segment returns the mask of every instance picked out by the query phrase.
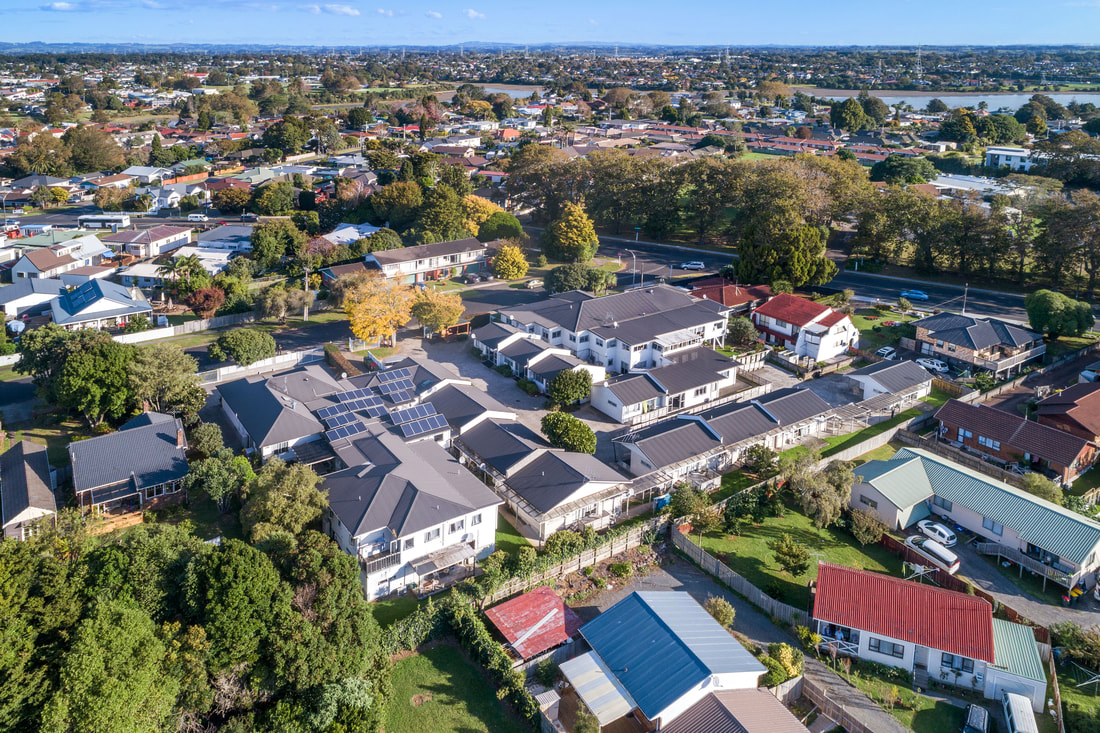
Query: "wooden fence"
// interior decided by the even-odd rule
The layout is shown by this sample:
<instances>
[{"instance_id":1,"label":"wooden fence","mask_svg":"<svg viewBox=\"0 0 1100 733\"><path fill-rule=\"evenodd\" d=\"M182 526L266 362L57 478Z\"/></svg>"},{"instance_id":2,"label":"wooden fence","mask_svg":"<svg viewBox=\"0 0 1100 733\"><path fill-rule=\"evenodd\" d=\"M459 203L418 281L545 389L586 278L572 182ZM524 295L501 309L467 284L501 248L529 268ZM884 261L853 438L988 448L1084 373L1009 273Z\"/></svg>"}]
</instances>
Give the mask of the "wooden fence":
<instances>
[{"instance_id":1,"label":"wooden fence","mask_svg":"<svg viewBox=\"0 0 1100 733\"><path fill-rule=\"evenodd\" d=\"M1053 699L1055 704L1056 718L1059 733L1066 733L1061 696L1055 661L1053 654L1049 654L1046 659L1050 679L1053 693Z\"/></svg>"},{"instance_id":2,"label":"wooden fence","mask_svg":"<svg viewBox=\"0 0 1100 733\"><path fill-rule=\"evenodd\" d=\"M683 552L704 571L712 575L725 585L776 619L791 626L803 625L807 627L810 623L810 617L806 612L772 598L686 537L679 529L674 527L671 532L674 546Z\"/></svg>"},{"instance_id":3,"label":"wooden fence","mask_svg":"<svg viewBox=\"0 0 1100 733\"><path fill-rule=\"evenodd\" d=\"M848 733L880 733L879 731L875 731L856 718L853 714L838 703L828 697L826 691L819 687L817 683L808 678L803 678L802 695L817 707L819 714L825 716L844 729Z\"/></svg>"}]
</instances>

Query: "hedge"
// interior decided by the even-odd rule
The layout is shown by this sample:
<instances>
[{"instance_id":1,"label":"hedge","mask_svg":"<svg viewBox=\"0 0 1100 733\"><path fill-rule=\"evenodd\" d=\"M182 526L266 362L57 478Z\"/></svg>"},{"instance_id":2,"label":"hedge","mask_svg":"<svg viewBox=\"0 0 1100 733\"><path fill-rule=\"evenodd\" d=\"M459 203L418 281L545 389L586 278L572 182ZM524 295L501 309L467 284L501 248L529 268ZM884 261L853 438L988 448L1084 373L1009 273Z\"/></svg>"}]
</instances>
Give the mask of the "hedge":
<instances>
[{"instance_id":1,"label":"hedge","mask_svg":"<svg viewBox=\"0 0 1100 733\"><path fill-rule=\"evenodd\" d=\"M333 368L341 372L345 373L350 377L361 375L362 371L357 368L343 355L338 346L332 343L324 345L325 358L327 363Z\"/></svg>"}]
</instances>

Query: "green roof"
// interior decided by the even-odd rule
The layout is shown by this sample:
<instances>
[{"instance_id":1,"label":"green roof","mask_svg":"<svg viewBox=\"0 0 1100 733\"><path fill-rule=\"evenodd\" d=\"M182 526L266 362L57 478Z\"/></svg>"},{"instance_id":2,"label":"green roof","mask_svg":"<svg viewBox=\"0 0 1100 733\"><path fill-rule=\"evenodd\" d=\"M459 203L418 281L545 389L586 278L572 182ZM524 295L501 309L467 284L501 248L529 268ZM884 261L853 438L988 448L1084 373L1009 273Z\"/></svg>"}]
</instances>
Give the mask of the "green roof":
<instances>
[{"instance_id":1,"label":"green roof","mask_svg":"<svg viewBox=\"0 0 1100 733\"><path fill-rule=\"evenodd\" d=\"M52 230L43 233L11 241L11 247L18 249L31 249L48 247L92 234L93 232L81 230L70 230L66 231ZM28 221L27 224L33 224L33 221Z\"/></svg>"},{"instance_id":2,"label":"green roof","mask_svg":"<svg viewBox=\"0 0 1100 733\"><path fill-rule=\"evenodd\" d=\"M994 618L992 626L995 663L991 666L1011 674L1045 684L1046 676L1033 633L1029 627Z\"/></svg>"},{"instance_id":3,"label":"green roof","mask_svg":"<svg viewBox=\"0 0 1100 733\"><path fill-rule=\"evenodd\" d=\"M885 498L897 507L903 509L928 499L933 495L933 490L919 458L912 456L903 458L900 451L892 459L870 461L853 470L858 479L874 487Z\"/></svg>"}]
</instances>

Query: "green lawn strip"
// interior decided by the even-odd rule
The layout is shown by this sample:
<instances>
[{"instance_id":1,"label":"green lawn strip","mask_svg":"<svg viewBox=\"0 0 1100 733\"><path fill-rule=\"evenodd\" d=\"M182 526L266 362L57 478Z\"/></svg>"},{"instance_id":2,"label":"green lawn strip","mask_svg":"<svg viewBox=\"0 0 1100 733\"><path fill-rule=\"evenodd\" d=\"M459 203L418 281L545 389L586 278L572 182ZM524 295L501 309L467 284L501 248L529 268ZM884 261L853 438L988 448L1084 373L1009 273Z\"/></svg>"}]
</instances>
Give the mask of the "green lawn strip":
<instances>
[{"instance_id":1,"label":"green lawn strip","mask_svg":"<svg viewBox=\"0 0 1100 733\"><path fill-rule=\"evenodd\" d=\"M834 455L865 440L869 439L922 414L922 411L916 408L910 408L899 413L892 418L874 424L857 432L845 435L824 437L827 447L821 451L823 458Z\"/></svg>"},{"instance_id":2,"label":"green lawn strip","mask_svg":"<svg viewBox=\"0 0 1100 733\"><path fill-rule=\"evenodd\" d=\"M1088 492L1100 487L1100 466L1094 466L1075 481L1067 492L1077 496L1083 496Z\"/></svg>"},{"instance_id":3,"label":"green lawn strip","mask_svg":"<svg viewBox=\"0 0 1100 733\"><path fill-rule=\"evenodd\" d=\"M1075 676L1076 669L1067 664L1058 667L1058 680L1067 731L1092 730L1089 726L1100 717L1100 696L1096 685L1076 686L1085 679L1078 681ZM1053 724L1048 728L1044 728L1042 718L1050 719L1049 715L1040 715L1040 733L1057 730ZM1053 689L1051 685L1048 689L1047 699L1053 699Z\"/></svg>"},{"instance_id":4,"label":"green lawn strip","mask_svg":"<svg viewBox=\"0 0 1100 733\"><path fill-rule=\"evenodd\" d=\"M902 324L916 319L912 316L877 310L870 308L860 308L851 317L854 325L861 334L860 344L862 348L876 350L884 346L896 346L905 330L898 326L883 326L884 321L895 321Z\"/></svg>"},{"instance_id":5,"label":"green lawn strip","mask_svg":"<svg viewBox=\"0 0 1100 733\"><path fill-rule=\"evenodd\" d=\"M739 537L717 532L703 536L703 547L765 593L778 591L782 601L801 609L808 608L810 596L807 583L817 578L817 561L826 561L857 568L899 575L901 571L901 559L877 544L862 548L846 530L834 527L822 529L815 527L811 519L789 508L783 517L766 519L762 525L748 525ZM810 571L796 579L780 570L768 545L784 533L791 534L796 541L809 549L812 561Z\"/></svg>"},{"instance_id":6,"label":"green lawn strip","mask_svg":"<svg viewBox=\"0 0 1100 733\"><path fill-rule=\"evenodd\" d=\"M875 460L887 460L893 457L897 450L905 446L899 443L891 442L858 457L854 462L858 465Z\"/></svg>"},{"instance_id":7,"label":"green lawn strip","mask_svg":"<svg viewBox=\"0 0 1100 733\"><path fill-rule=\"evenodd\" d=\"M1064 336L1047 343L1047 347L1046 356L1047 360L1054 360L1068 353L1080 350L1090 345L1096 341L1098 337L1094 332L1080 337L1070 337Z\"/></svg>"},{"instance_id":8,"label":"green lawn strip","mask_svg":"<svg viewBox=\"0 0 1100 733\"><path fill-rule=\"evenodd\" d=\"M960 730L965 722L965 709L954 705L918 694L909 688L906 683L881 677L862 667L857 662L853 667L850 677L850 682L874 701L880 704L903 725L916 733L947 733ZM895 688L902 703L890 706L888 702ZM944 692L952 694L952 690L949 686ZM841 677L847 676L840 670Z\"/></svg>"},{"instance_id":9,"label":"green lawn strip","mask_svg":"<svg viewBox=\"0 0 1100 733\"><path fill-rule=\"evenodd\" d=\"M170 326L175 326L190 321L197 320L198 316L193 313L184 313L166 316Z\"/></svg>"},{"instance_id":10,"label":"green lawn strip","mask_svg":"<svg viewBox=\"0 0 1100 733\"><path fill-rule=\"evenodd\" d=\"M946 391L934 386L930 394L922 398L921 401L938 407L941 406L954 397L955 396Z\"/></svg>"},{"instance_id":11,"label":"green lawn strip","mask_svg":"<svg viewBox=\"0 0 1100 733\"><path fill-rule=\"evenodd\" d=\"M370 605L371 612L380 626L385 627L413 613L418 608L419 603L416 597L412 595L403 595L398 597L376 601Z\"/></svg>"},{"instance_id":12,"label":"green lawn strip","mask_svg":"<svg viewBox=\"0 0 1100 733\"><path fill-rule=\"evenodd\" d=\"M520 733L529 729L513 718L496 698L495 692L485 679L483 672L466 660L461 651L449 645L439 645L395 663L392 679L393 692L386 710L385 729L388 733L478 733Z\"/></svg>"},{"instance_id":13,"label":"green lawn strip","mask_svg":"<svg viewBox=\"0 0 1100 733\"><path fill-rule=\"evenodd\" d=\"M380 360L388 358L392 356L396 353L396 348L392 347L376 347L374 348L367 349L375 358Z\"/></svg>"},{"instance_id":14,"label":"green lawn strip","mask_svg":"<svg viewBox=\"0 0 1100 733\"><path fill-rule=\"evenodd\" d=\"M757 483L761 480L739 471L733 471L722 476L721 487L710 495L713 502L717 502L742 491Z\"/></svg>"},{"instance_id":15,"label":"green lawn strip","mask_svg":"<svg viewBox=\"0 0 1100 733\"><path fill-rule=\"evenodd\" d=\"M531 546L530 542L520 533L503 513L498 512L497 528L495 538L495 546L497 550L502 550L510 554L515 554L520 547Z\"/></svg>"},{"instance_id":16,"label":"green lawn strip","mask_svg":"<svg viewBox=\"0 0 1100 733\"><path fill-rule=\"evenodd\" d=\"M15 371L13 367L8 367L0 369L0 381L10 381L31 376L26 374L22 374Z\"/></svg>"},{"instance_id":17,"label":"green lawn strip","mask_svg":"<svg viewBox=\"0 0 1100 733\"><path fill-rule=\"evenodd\" d=\"M26 440L46 445L49 462L55 466L65 466L69 464L67 446L76 437L93 437L83 421L65 415L59 419L53 414L37 416L31 420L31 424L16 431L15 441Z\"/></svg>"}]
</instances>

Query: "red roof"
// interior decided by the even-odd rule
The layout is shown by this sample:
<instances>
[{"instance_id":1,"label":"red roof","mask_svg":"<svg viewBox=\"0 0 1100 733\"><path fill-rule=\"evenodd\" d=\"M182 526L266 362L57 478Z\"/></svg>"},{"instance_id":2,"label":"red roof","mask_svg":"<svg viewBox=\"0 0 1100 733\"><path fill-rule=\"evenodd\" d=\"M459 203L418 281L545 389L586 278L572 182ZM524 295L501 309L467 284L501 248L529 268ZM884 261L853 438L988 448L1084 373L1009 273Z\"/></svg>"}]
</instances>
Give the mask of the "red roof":
<instances>
[{"instance_id":1,"label":"red roof","mask_svg":"<svg viewBox=\"0 0 1100 733\"><path fill-rule=\"evenodd\" d=\"M770 286L765 285L749 286L743 286L731 284L724 278L710 278L704 281L697 282L690 293L696 297L708 299L729 307L766 300L772 296Z\"/></svg>"},{"instance_id":2,"label":"red roof","mask_svg":"<svg viewBox=\"0 0 1100 733\"><path fill-rule=\"evenodd\" d=\"M485 613L520 658L528 659L565 642L576 634L581 624L579 617L549 587L542 586L489 609Z\"/></svg>"},{"instance_id":3,"label":"red roof","mask_svg":"<svg viewBox=\"0 0 1100 733\"><path fill-rule=\"evenodd\" d=\"M994 658L991 604L981 598L880 574L823 562L820 566L814 603L814 618L827 622L992 663Z\"/></svg>"},{"instance_id":4,"label":"red roof","mask_svg":"<svg viewBox=\"0 0 1100 733\"><path fill-rule=\"evenodd\" d=\"M818 321L817 323L827 328L830 327L847 318L846 314L837 311L833 311Z\"/></svg>"},{"instance_id":5,"label":"red roof","mask_svg":"<svg viewBox=\"0 0 1100 733\"><path fill-rule=\"evenodd\" d=\"M828 307L810 300L789 294L779 294L758 308L753 312L801 327L813 322L830 310Z\"/></svg>"}]
</instances>

